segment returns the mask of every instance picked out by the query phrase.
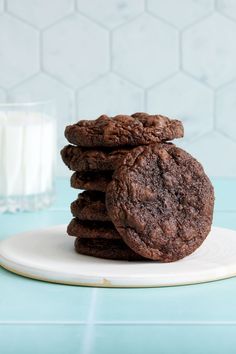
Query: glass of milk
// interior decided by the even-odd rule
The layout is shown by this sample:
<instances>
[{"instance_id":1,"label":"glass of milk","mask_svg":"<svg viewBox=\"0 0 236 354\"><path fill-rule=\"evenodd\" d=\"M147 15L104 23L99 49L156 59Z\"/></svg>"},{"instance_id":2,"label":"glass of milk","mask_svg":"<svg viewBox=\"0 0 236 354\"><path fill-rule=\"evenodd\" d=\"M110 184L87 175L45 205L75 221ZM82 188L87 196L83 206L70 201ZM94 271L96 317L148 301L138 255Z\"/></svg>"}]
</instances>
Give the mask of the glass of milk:
<instances>
[{"instance_id":1,"label":"glass of milk","mask_svg":"<svg viewBox=\"0 0 236 354\"><path fill-rule=\"evenodd\" d=\"M44 208L52 203L54 194L54 177L56 153L56 122L55 118L54 105L52 101L47 102L0 104L0 212L32 211Z\"/></svg>"}]
</instances>

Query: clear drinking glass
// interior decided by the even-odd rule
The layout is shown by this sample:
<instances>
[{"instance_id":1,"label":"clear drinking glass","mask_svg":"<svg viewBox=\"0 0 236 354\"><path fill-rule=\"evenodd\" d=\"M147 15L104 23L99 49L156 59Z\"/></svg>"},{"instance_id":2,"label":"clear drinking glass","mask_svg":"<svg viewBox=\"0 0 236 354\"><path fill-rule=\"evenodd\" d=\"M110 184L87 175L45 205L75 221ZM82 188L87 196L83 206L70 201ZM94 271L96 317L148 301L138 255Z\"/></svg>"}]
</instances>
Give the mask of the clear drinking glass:
<instances>
[{"instance_id":1,"label":"clear drinking glass","mask_svg":"<svg viewBox=\"0 0 236 354\"><path fill-rule=\"evenodd\" d=\"M55 108L53 101L47 101L45 102L23 103L14 103L0 104L0 212L31 211L40 209L50 205L52 203L54 195L54 183L56 152L56 131Z\"/></svg>"}]
</instances>

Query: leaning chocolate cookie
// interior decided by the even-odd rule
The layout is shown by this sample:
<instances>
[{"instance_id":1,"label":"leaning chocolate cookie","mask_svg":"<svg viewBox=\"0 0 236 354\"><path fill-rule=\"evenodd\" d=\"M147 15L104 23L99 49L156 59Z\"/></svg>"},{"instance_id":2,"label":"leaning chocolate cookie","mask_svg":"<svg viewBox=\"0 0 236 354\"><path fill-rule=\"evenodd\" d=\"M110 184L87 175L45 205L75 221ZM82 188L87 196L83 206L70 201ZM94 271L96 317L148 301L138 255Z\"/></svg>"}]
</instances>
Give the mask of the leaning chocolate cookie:
<instances>
[{"instance_id":1,"label":"leaning chocolate cookie","mask_svg":"<svg viewBox=\"0 0 236 354\"><path fill-rule=\"evenodd\" d=\"M148 146L137 147L127 154L122 164L114 173L112 182L108 185L106 192L106 204L108 213L117 230L127 245L135 252L147 258L164 262L176 261L194 252L202 243L208 234L211 228L214 203L214 193L213 188L200 163L185 151L173 145L161 144L153 144Z\"/></svg>"},{"instance_id":2,"label":"leaning chocolate cookie","mask_svg":"<svg viewBox=\"0 0 236 354\"><path fill-rule=\"evenodd\" d=\"M146 113L136 113L130 116L128 115L120 115L110 118L104 114L95 120L82 120L75 124L67 126L65 130L65 135L69 142L72 144L84 147L107 147L132 146L144 145L157 142L167 141L183 137L184 131L182 123L178 120L173 120L161 115L150 115Z\"/></svg>"}]
</instances>

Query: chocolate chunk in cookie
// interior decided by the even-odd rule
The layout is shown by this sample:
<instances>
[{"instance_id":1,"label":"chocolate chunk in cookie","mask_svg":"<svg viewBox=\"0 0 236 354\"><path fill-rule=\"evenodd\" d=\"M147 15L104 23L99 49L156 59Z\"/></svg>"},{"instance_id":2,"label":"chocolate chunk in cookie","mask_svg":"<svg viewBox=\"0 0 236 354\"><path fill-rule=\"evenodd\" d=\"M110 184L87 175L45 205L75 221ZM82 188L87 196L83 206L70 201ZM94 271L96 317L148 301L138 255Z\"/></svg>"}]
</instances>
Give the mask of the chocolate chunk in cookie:
<instances>
[{"instance_id":1,"label":"chocolate chunk in cookie","mask_svg":"<svg viewBox=\"0 0 236 354\"><path fill-rule=\"evenodd\" d=\"M116 169L126 154L128 152L132 149L130 147L114 149L108 148L89 149L71 145L66 145L61 151L62 160L71 170L76 171L82 172L87 171L106 171L110 170L112 171Z\"/></svg>"},{"instance_id":2,"label":"chocolate chunk in cookie","mask_svg":"<svg viewBox=\"0 0 236 354\"><path fill-rule=\"evenodd\" d=\"M200 163L185 151L173 145L159 144L153 144L148 146L137 147L127 154L122 164L114 173L112 182L108 186L106 193L106 204L109 215L117 230L127 245L137 253L149 259L169 262L181 259L195 251L202 243L208 234L211 228L214 203L214 193L213 188Z\"/></svg>"},{"instance_id":3,"label":"chocolate chunk in cookie","mask_svg":"<svg viewBox=\"0 0 236 354\"><path fill-rule=\"evenodd\" d=\"M65 130L65 135L69 142L75 145L87 147L94 147L98 146L107 147L132 146L145 145L155 142L161 142L183 137L184 131L182 123L178 120L173 120L161 115L150 115L146 113L136 113L130 116L128 115L120 115L110 118L104 114L95 120L82 120L75 124L67 126Z\"/></svg>"},{"instance_id":4,"label":"chocolate chunk in cookie","mask_svg":"<svg viewBox=\"0 0 236 354\"><path fill-rule=\"evenodd\" d=\"M71 203L71 211L74 217L78 217L80 220L103 221L110 221L110 217L109 217L106 209L105 200L105 193L100 192L96 191L85 191L80 194L79 193L78 199Z\"/></svg>"},{"instance_id":5,"label":"chocolate chunk in cookie","mask_svg":"<svg viewBox=\"0 0 236 354\"><path fill-rule=\"evenodd\" d=\"M78 253L89 256L93 256L93 257L109 259L116 260L137 261L144 260L144 258L133 251L121 240L116 240L94 239L89 239L77 238L75 241L75 249Z\"/></svg>"},{"instance_id":6,"label":"chocolate chunk in cookie","mask_svg":"<svg viewBox=\"0 0 236 354\"><path fill-rule=\"evenodd\" d=\"M119 234L112 223L110 222L88 221L82 221L77 218L73 218L67 228L67 231L68 235L80 238L89 238L94 239L92 238L115 239L120 239L120 235Z\"/></svg>"},{"instance_id":7,"label":"chocolate chunk in cookie","mask_svg":"<svg viewBox=\"0 0 236 354\"><path fill-rule=\"evenodd\" d=\"M113 172L111 171L104 171L100 172L99 171L95 172L75 172L71 177L71 187L78 189L93 190L98 191L105 192L108 184L111 181Z\"/></svg>"}]
</instances>

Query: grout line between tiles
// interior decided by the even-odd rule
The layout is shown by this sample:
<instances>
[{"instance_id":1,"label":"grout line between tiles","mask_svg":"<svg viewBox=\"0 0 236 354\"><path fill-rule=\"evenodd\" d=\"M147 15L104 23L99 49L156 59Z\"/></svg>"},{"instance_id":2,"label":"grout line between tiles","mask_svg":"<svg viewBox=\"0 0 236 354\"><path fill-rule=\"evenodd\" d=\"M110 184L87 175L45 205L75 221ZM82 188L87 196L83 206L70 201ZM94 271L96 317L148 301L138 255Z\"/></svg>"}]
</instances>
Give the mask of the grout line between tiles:
<instances>
[{"instance_id":1,"label":"grout line between tiles","mask_svg":"<svg viewBox=\"0 0 236 354\"><path fill-rule=\"evenodd\" d=\"M157 14L153 12L148 9L145 10L148 15L151 16L157 20L161 22L175 30L178 31L178 27L174 25L174 24L167 20L163 17L162 17Z\"/></svg>"},{"instance_id":2,"label":"grout line between tiles","mask_svg":"<svg viewBox=\"0 0 236 354\"><path fill-rule=\"evenodd\" d=\"M158 86L159 86L173 78L175 76L179 74L180 72L180 70L177 70L157 82L156 82L153 84L145 88L148 91Z\"/></svg>"},{"instance_id":3,"label":"grout line between tiles","mask_svg":"<svg viewBox=\"0 0 236 354\"><path fill-rule=\"evenodd\" d=\"M182 38L182 31L179 31L178 34L178 50L179 66L179 71L182 71L183 67L183 53Z\"/></svg>"},{"instance_id":4,"label":"grout line between tiles","mask_svg":"<svg viewBox=\"0 0 236 354\"><path fill-rule=\"evenodd\" d=\"M199 24L204 21L208 19L210 17L214 15L216 11L213 9L207 13L194 21L187 25L182 28L183 31L186 31L192 27Z\"/></svg>"},{"instance_id":5,"label":"grout line between tiles","mask_svg":"<svg viewBox=\"0 0 236 354\"><path fill-rule=\"evenodd\" d=\"M214 92L213 99L213 128L216 132L217 130L217 115L216 111L217 113L216 104L217 104L216 101L217 103L216 96L216 92Z\"/></svg>"},{"instance_id":6,"label":"grout line between tiles","mask_svg":"<svg viewBox=\"0 0 236 354\"><path fill-rule=\"evenodd\" d=\"M109 70L111 73L112 69L113 64L112 66L113 50L113 35L112 31L109 31L108 34L108 43L109 51L108 56L109 54Z\"/></svg>"},{"instance_id":7,"label":"grout line between tiles","mask_svg":"<svg viewBox=\"0 0 236 354\"><path fill-rule=\"evenodd\" d=\"M42 73L41 72L39 69L38 71L31 75L26 77L26 78L22 80L18 83L13 85L8 88L8 91L14 90L21 86L22 85L23 85L29 81L33 79Z\"/></svg>"},{"instance_id":8,"label":"grout line between tiles","mask_svg":"<svg viewBox=\"0 0 236 354\"><path fill-rule=\"evenodd\" d=\"M74 12L75 13L76 13L80 16L84 17L85 18L89 21L92 22L102 29L107 30L105 31L109 31L109 27L108 27L101 22L103 21L99 21L94 17L89 16L88 14L84 12L77 6Z\"/></svg>"},{"instance_id":9,"label":"grout line between tiles","mask_svg":"<svg viewBox=\"0 0 236 354\"><path fill-rule=\"evenodd\" d=\"M15 13L10 10L9 9L7 3L7 1L4 9L4 14L14 19L23 23L28 26L29 26L33 29L38 31L39 29L39 28L30 22L20 16L19 16Z\"/></svg>"},{"instance_id":10,"label":"grout line between tiles","mask_svg":"<svg viewBox=\"0 0 236 354\"><path fill-rule=\"evenodd\" d=\"M235 142L235 138L233 138L227 133L217 127L214 131L223 136L227 139L234 143L235 145L236 140Z\"/></svg>"},{"instance_id":11,"label":"grout line between tiles","mask_svg":"<svg viewBox=\"0 0 236 354\"><path fill-rule=\"evenodd\" d=\"M144 89L143 101L144 107L144 112L147 112L148 110L148 90L146 89Z\"/></svg>"},{"instance_id":12,"label":"grout line between tiles","mask_svg":"<svg viewBox=\"0 0 236 354\"><path fill-rule=\"evenodd\" d=\"M43 32L48 30L57 25L61 22L68 19L76 14L77 13L73 10L69 12L63 16L58 18L58 19L45 26L42 28L41 29Z\"/></svg>"},{"instance_id":13,"label":"grout line between tiles","mask_svg":"<svg viewBox=\"0 0 236 354\"><path fill-rule=\"evenodd\" d=\"M91 348L93 343L94 329L94 325L95 313L97 301L97 288L94 288L92 291L91 302L90 300L88 316L86 324L86 328L84 337L83 341L82 350L82 354L88 354L91 352Z\"/></svg>"},{"instance_id":14,"label":"grout line between tiles","mask_svg":"<svg viewBox=\"0 0 236 354\"><path fill-rule=\"evenodd\" d=\"M149 9L148 2L148 0L144 0L144 12L148 13Z\"/></svg>"},{"instance_id":15,"label":"grout line between tiles","mask_svg":"<svg viewBox=\"0 0 236 354\"><path fill-rule=\"evenodd\" d=\"M39 62L40 72L42 72L44 67L43 52L43 34L41 30L39 33L38 45L39 43Z\"/></svg>"},{"instance_id":16,"label":"grout line between tiles","mask_svg":"<svg viewBox=\"0 0 236 354\"><path fill-rule=\"evenodd\" d=\"M6 13L7 11L7 5L6 0L3 0L3 2L2 13Z\"/></svg>"},{"instance_id":17,"label":"grout line between tiles","mask_svg":"<svg viewBox=\"0 0 236 354\"><path fill-rule=\"evenodd\" d=\"M226 13L220 10L218 10L218 14L222 16L228 20L234 23L235 24L236 20L235 22L235 18L232 17Z\"/></svg>"}]
</instances>

